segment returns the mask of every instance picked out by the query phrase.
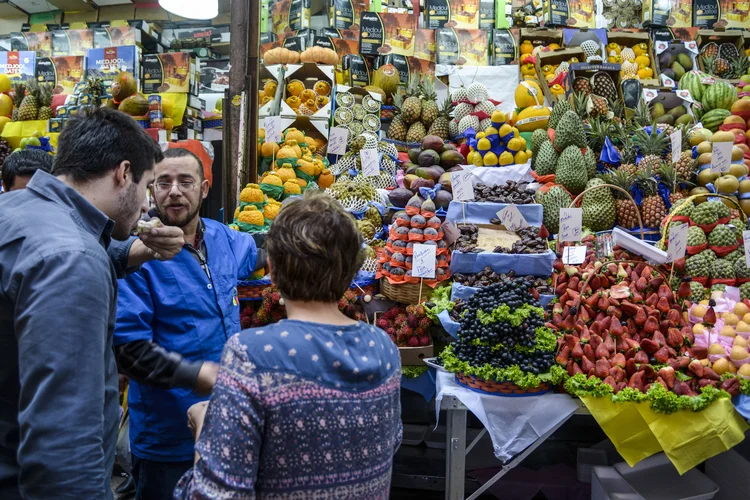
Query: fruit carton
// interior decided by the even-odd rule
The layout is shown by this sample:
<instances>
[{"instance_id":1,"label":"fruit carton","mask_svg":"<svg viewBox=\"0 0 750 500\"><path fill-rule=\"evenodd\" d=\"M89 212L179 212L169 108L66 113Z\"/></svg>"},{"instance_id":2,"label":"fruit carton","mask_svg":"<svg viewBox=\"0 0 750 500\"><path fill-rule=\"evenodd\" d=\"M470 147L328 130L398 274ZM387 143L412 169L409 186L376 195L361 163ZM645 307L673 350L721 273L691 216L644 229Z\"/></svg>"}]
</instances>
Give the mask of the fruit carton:
<instances>
[{"instance_id":1,"label":"fruit carton","mask_svg":"<svg viewBox=\"0 0 750 500\"><path fill-rule=\"evenodd\" d=\"M541 50L546 50L550 45L555 44L560 47L563 47L563 30L545 27L543 28L519 28L518 33L519 60L525 54L523 50L524 44L528 41L532 46L531 53L537 48L541 46ZM521 67L519 64L519 81L523 80L523 75L521 72Z\"/></svg>"},{"instance_id":2,"label":"fruit carton","mask_svg":"<svg viewBox=\"0 0 750 500\"><path fill-rule=\"evenodd\" d=\"M277 83L277 89L271 101L263 105L259 109L259 117L272 116L279 116L281 97L283 96L284 90L282 81L283 69L283 65L275 65L269 66L261 65L258 77L259 82L264 82L265 80L270 79ZM261 83L260 90L263 93L263 84Z\"/></svg>"},{"instance_id":3,"label":"fruit carton","mask_svg":"<svg viewBox=\"0 0 750 500\"><path fill-rule=\"evenodd\" d=\"M5 74L14 82L20 82L30 80L35 77L36 61L36 53L31 51L0 51L0 74Z\"/></svg>"},{"instance_id":4,"label":"fruit carton","mask_svg":"<svg viewBox=\"0 0 750 500\"><path fill-rule=\"evenodd\" d=\"M589 79L598 73L603 72L608 74L612 79L617 91L617 97L623 102L625 102L622 92L621 83L621 66L618 64L607 63L603 64L598 64L578 63L570 65L570 70L568 74L568 85L569 89L573 89L573 83L577 78L581 77Z\"/></svg>"},{"instance_id":5,"label":"fruit carton","mask_svg":"<svg viewBox=\"0 0 750 500\"><path fill-rule=\"evenodd\" d=\"M479 0L463 0L459 1L439 0L426 0L424 9L425 15L425 27L431 29L437 29L445 27L449 28L466 29L479 29Z\"/></svg>"},{"instance_id":6,"label":"fruit carton","mask_svg":"<svg viewBox=\"0 0 750 500\"><path fill-rule=\"evenodd\" d=\"M617 30L608 32L607 37L607 44L615 43L623 47L627 47L631 48L640 43L646 43L648 47L646 54L649 57L651 70L654 77L641 79L640 80L642 84L648 86L656 86L660 85L659 72L657 68L653 42L648 33L640 31L636 32L632 31ZM605 62L610 62L608 59L611 54L605 47Z\"/></svg>"},{"instance_id":7,"label":"fruit carton","mask_svg":"<svg viewBox=\"0 0 750 500\"><path fill-rule=\"evenodd\" d=\"M642 98L645 103L649 105L652 118L659 123L665 123L672 126L679 125L680 116L688 115L689 119L686 124L692 123L694 116L692 108L692 102L689 100L684 100L676 93L670 90L664 90L660 88L645 88L642 92ZM664 119L669 115L673 119ZM680 108L684 108L684 113ZM654 117L654 112L658 115Z\"/></svg>"},{"instance_id":8,"label":"fruit carton","mask_svg":"<svg viewBox=\"0 0 750 500\"><path fill-rule=\"evenodd\" d=\"M348 84L357 87L364 87L370 85L373 72L375 71L377 57L371 56L363 56L357 53L345 57L343 66L345 74L348 73L348 78L344 79L344 84Z\"/></svg>"},{"instance_id":9,"label":"fruit carton","mask_svg":"<svg viewBox=\"0 0 750 500\"><path fill-rule=\"evenodd\" d=\"M715 0L695 0L692 5L693 11L692 26L702 29L727 28L735 28L746 29L750 28L750 4L747 0L738 2L719 2Z\"/></svg>"},{"instance_id":10,"label":"fruit carton","mask_svg":"<svg viewBox=\"0 0 750 500\"><path fill-rule=\"evenodd\" d=\"M82 81L85 73L85 56L59 56L57 57L46 57L38 58L36 62L35 79L38 82L43 82L53 84L55 94L63 94L68 95L73 94L76 84Z\"/></svg>"},{"instance_id":11,"label":"fruit carton","mask_svg":"<svg viewBox=\"0 0 750 500\"><path fill-rule=\"evenodd\" d=\"M164 54L144 54L142 64L143 76L142 89L145 94L162 93L185 93L198 94L198 84L200 77L196 78L196 70L199 70L199 62L187 52L172 52Z\"/></svg>"},{"instance_id":12,"label":"fruit carton","mask_svg":"<svg viewBox=\"0 0 750 500\"><path fill-rule=\"evenodd\" d=\"M657 73L660 77L660 83L666 87L676 87L681 77L680 68L686 72L697 68L697 61L698 47L695 40L684 42L674 40L670 42L664 41L658 41L654 42L654 52L656 56L657 69ZM679 68L675 68L675 64L679 64Z\"/></svg>"},{"instance_id":13,"label":"fruit carton","mask_svg":"<svg viewBox=\"0 0 750 500\"><path fill-rule=\"evenodd\" d=\"M692 22L692 0L644 0L641 4L642 19L644 26L661 26L673 28L682 27L690 27Z\"/></svg>"},{"instance_id":14,"label":"fruit carton","mask_svg":"<svg viewBox=\"0 0 750 500\"><path fill-rule=\"evenodd\" d=\"M10 33L10 47L11 51L27 51L36 52L37 56L42 57L48 57L52 55L52 32L22 32Z\"/></svg>"},{"instance_id":15,"label":"fruit carton","mask_svg":"<svg viewBox=\"0 0 750 500\"><path fill-rule=\"evenodd\" d=\"M495 0L479 0L479 29L488 30L493 30L496 26L496 11Z\"/></svg>"},{"instance_id":16,"label":"fruit carton","mask_svg":"<svg viewBox=\"0 0 750 500\"><path fill-rule=\"evenodd\" d=\"M284 34L290 30L297 30L310 27L311 23L311 0L270 0L269 3L270 14L271 30L278 35Z\"/></svg>"},{"instance_id":17,"label":"fruit carton","mask_svg":"<svg viewBox=\"0 0 750 500\"><path fill-rule=\"evenodd\" d=\"M52 56L85 56L88 49L94 48L93 35L93 30L89 29L83 30L56 30L51 32L52 38Z\"/></svg>"},{"instance_id":18,"label":"fruit carton","mask_svg":"<svg viewBox=\"0 0 750 500\"><path fill-rule=\"evenodd\" d=\"M305 136L312 137L318 145L323 144L327 146L329 131L329 124L327 120L314 119L304 116L300 116L295 119L282 118L282 137L284 132L290 128L295 128L305 133ZM322 150L315 151L325 156L325 146ZM263 122L261 120L261 127Z\"/></svg>"},{"instance_id":19,"label":"fruit carton","mask_svg":"<svg viewBox=\"0 0 750 500\"><path fill-rule=\"evenodd\" d=\"M491 53L492 57L492 64L495 66L501 66L513 64L518 64L519 54L519 46L518 42L519 34L519 29L496 29L492 31Z\"/></svg>"},{"instance_id":20,"label":"fruit carton","mask_svg":"<svg viewBox=\"0 0 750 500\"><path fill-rule=\"evenodd\" d=\"M408 86L411 78L419 78L419 76L424 76L434 78L435 74L435 63L431 61L414 57L408 57L400 55L393 54L379 57L380 66L387 64L392 64L398 71L401 84Z\"/></svg>"},{"instance_id":21,"label":"fruit carton","mask_svg":"<svg viewBox=\"0 0 750 500\"><path fill-rule=\"evenodd\" d=\"M555 65L568 61L574 57L580 61L584 59L584 54L580 47L570 47L572 48L559 49L552 51L544 52L540 52L536 58L536 72L540 86L549 105L553 105L557 102L558 98L566 98L563 96L558 96L550 92L549 85L541 68L546 65Z\"/></svg>"},{"instance_id":22,"label":"fruit carton","mask_svg":"<svg viewBox=\"0 0 750 500\"><path fill-rule=\"evenodd\" d=\"M713 30L699 30L698 35L696 40L699 52L706 44L714 42L718 45L725 43L729 43L736 46L740 54L744 54L744 32L736 30L725 31L722 29L715 29ZM706 72L713 73L708 71L704 66L702 57L697 57L700 70ZM730 79L729 82L733 84L739 83L740 79Z\"/></svg>"},{"instance_id":23,"label":"fruit carton","mask_svg":"<svg viewBox=\"0 0 750 500\"><path fill-rule=\"evenodd\" d=\"M305 88L313 90L316 83L320 81L326 82L331 90L328 95L329 99L328 103L320 109L317 110L309 117L315 119L330 119L332 113L333 89L335 85L334 74L334 66L324 65L319 65L315 63L304 63L300 64L291 64L287 65L287 70L285 74L283 94L280 115L285 118L294 118L298 116L294 109L292 109L286 101L290 95L286 87L291 81L296 80L301 81Z\"/></svg>"},{"instance_id":24,"label":"fruit carton","mask_svg":"<svg viewBox=\"0 0 750 500\"><path fill-rule=\"evenodd\" d=\"M691 27L672 28L666 27L652 27L650 31L651 38L654 42L659 41L672 41L687 42L696 40L699 29Z\"/></svg>"},{"instance_id":25,"label":"fruit carton","mask_svg":"<svg viewBox=\"0 0 750 500\"><path fill-rule=\"evenodd\" d=\"M417 29L415 32L414 57L434 62L436 61L436 34L435 30L429 29Z\"/></svg>"},{"instance_id":26,"label":"fruit carton","mask_svg":"<svg viewBox=\"0 0 750 500\"><path fill-rule=\"evenodd\" d=\"M431 340L430 345L417 347L403 347L399 346L398 349L401 360L401 366L425 366L423 359L424 360L433 357L434 353L434 347Z\"/></svg>"},{"instance_id":27,"label":"fruit carton","mask_svg":"<svg viewBox=\"0 0 750 500\"><path fill-rule=\"evenodd\" d=\"M437 60L437 64L442 64L470 66L487 66L489 63L489 32L481 30L461 30L450 28L441 28L436 30Z\"/></svg>"},{"instance_id":28,"label":"fruit carton","mask_svg":"<svg viewBox=\"0 0 750 500\"><path fill-rule=\"evenodd\" d=\"M358 23L362 12L366 12L370 10L370 0L332 0L333 11L332 20L332 26L337 29L358 29Z\"/></svg>"},{"instance_id":29,"label":"fruit carton","mask_svg":"<svg viewBox=\"0 0 750 500\"><path fill-rule=\"evenodd\" d=\"M602 62L606 62L606 46L608 42L608 32L604 29L589 29L585 28L581 29L564 28L563 31L563 40L565 48L580 47L585 41L592 41L598 44L600 48L600 55L604 58ZM586 53L580 62L586 62Z\"/></svg>"},{"instance_id":30,"label":"fruit carton","mask_svg":"<svg viewBox=\"0 0 750 500\"><path fill-rule=\"evenodd\" d=\"M404 14L363 12L360 17L360 42L359 53L363 55L372 56L391 54L399 54L409 56L414 56L414 40L416 25L414 15Z\"/></svg>"},{"instance_id":31,"label":"fruit carton","mask_svg":"<svg viewBox=\"0 0 750 500\"><path fill-rule=\"evenodd\" d=\"M326 27L319 29L319 35L329 37L335 39L342 39L346 40L359 41L359 28L358 24L353 24L350 29L341 29ZM358 15L355 19L359 19Z\"/></svg>"},{"instance_id":32,"label":"fruit carton","mask_svg":"<svg viewBox=\"0 0 750 500\"><path fill-rule=\"evenodd\" d=\"M101 78L106 81L112 81L117 74L127 71L136 76L136 80L140 86L139 72L141 59L140 50L137 46L122 46L120 47L111 47L88 49L86 59L86 78Z\"/></svg>"},{"instance_id":33,"label":"fruit carton","mask_svg":"<svg viewBox=\"0 0 750 500\"><path fill-rule=\"evenodd\" d=\"M596 28L596 12L594 0L550 0L544 4L543 17L545 25L552 26L583 28Z\"/></svg>"},{"instance_id":34,"label":"fruit carton","mask_svg":"<svg viewBox=\"0 0 750 500\"><path fill-rule=\"evenodd\" d=\"M284 38L280 40L280 46L292 51L298 52L302 52L308 48L308 36L298 36L289 36Z\"/></svg>"}]
</instances>

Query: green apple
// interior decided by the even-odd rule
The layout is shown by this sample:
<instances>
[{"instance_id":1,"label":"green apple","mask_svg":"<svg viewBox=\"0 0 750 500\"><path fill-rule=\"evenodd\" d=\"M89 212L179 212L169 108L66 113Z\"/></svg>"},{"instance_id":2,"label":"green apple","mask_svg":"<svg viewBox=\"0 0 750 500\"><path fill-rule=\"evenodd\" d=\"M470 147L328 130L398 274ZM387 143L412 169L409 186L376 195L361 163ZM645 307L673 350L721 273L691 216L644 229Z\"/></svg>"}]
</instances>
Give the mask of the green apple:
<instances>
[{"instance_id":1,"label":"green apple","mask_svg":"<svg viewBox=\"0 0 750 500\"><path fill-rule=\"evenodd\" d=\"M746 83L750 83L750 74L744 74L746 75L742 75L740 78L741 81Z\"/></svg>"},{"instance_id":2,"label":"green apple","mask_svg":"<svg viewBox=\"0 0 750 500\"><path fill-rule=\"evenodd\" d=\"M29 146L37 146L37 147L41 146L41 144L39 138L35 136L31 136L33 137L28 138L26 145Z\"/></svg>"},{"instance_id":3,"label":"green apple","mask_svg":"<svg viewBox=\"0 0 750 500\"><path fill-rule=\"evenodd\" d=\"M20 142L20 147L21 149L25 149L28 143L29 138L22 138Z\"/></svg>"},{"instance_id":4,"label":"green apple","mask_svg":"<svg viewBox=\"0 0 750 500\"><path fill-rule=\"evenodd\" d=\"M38 138L42 137L42 133L39 131L37 130L32 133L32 137L37 138Z\"/></svg>"}]
</instances>

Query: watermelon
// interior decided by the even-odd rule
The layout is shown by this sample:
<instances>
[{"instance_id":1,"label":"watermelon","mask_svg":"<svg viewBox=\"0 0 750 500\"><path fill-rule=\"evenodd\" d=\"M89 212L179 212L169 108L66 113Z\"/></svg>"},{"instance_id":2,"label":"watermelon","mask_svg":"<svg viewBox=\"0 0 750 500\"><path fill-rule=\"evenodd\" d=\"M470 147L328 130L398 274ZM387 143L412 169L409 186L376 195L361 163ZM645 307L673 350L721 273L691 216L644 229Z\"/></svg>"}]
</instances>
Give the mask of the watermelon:
<instances>
[{"instance_id":1,"label":"watermelon","mask_svg":"<svg viewBox=\"0 0 750 500\"><path fill-rule=\"evenodd\" d=\"M737 90L734 86L725 81L717 81L716 83L708 87L704 92L701 101L705 111L720 109L730 110L732 105L738 98Z\"/></svg>"},{"instance_id":2,"label":"watermelon","mask_svg":"<svg viewBox=\"0 0 750 500\"><path fill-rule=\"evenodd\" d=\"M708 129L712 132L716 132L722 124L725 119L732 114L728 110L719 108L720 109L714 109L707 112L701 117L701 122L704 128Z\"/></svg>"},{"instance_id":3,"label":"watermelon","mask_svg":"<svg viewBox=\"0 0 750 500\"><path fill-rule=\"evenodd\" d=\"M685 73L679 81L678 86L679 90L689 90L691 95L694 100L701 100L705 87L701 82L701 79L705 76L702 74L694 71L690 71Z\"/></svg>"}]
</instances>

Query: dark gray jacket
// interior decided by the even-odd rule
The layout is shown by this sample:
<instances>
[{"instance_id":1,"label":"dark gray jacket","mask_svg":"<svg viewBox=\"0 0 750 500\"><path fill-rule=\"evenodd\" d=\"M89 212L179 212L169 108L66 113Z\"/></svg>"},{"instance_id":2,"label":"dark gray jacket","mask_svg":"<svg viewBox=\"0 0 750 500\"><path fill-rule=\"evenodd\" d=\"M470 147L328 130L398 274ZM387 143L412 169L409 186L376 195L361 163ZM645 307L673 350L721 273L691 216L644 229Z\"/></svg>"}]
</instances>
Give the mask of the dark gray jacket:
<instances>
[{"instance_id":1,"label":"dark gray jacket","mask_svg":"<svg viewBox=\"0 0 750 500\"><path fill-rule=\"evenodd\" d=\"M0 195L0 499L111 499L110 481L119 420L117 372L112 344L116 315L116 290L118 274L124 274L130 243L109 244L114 223L73 189L49 174L40 171L35 174L26 190Z\"/></svg>"}]
</instances>

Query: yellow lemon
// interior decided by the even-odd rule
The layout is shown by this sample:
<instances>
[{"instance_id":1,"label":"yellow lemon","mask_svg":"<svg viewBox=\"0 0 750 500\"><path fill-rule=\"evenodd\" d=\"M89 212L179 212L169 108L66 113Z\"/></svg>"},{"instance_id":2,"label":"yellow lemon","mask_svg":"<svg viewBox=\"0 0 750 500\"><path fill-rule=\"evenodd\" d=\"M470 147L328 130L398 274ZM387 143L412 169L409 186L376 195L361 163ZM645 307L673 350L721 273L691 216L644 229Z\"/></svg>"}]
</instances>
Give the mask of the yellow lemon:
<instances>
[{"instance_id":1,"label":"yellow lemon","mask_svg":"<svg viewBox=\"0 0 750 500\"><path fill-rule=\"evenodd\" d=\"M490 151L491 152L488 152L484 155L483 160L484 166L496 166L498 163L498 158L496 154Z\"/></svg>"},{"instance_id":2,"label":"yellow lemon","mask_svg":"<svg viewBox=\"0 0 750 500\"><path fill-rule=\"evenodd\" d=\"M505 151L500 155L499 162L500 165L508 165L513 164L514 160L513 154L508 151Z\"/></svg>"},{"instance_id":3,"label":"yellow lemon","mask_svg":"<svg viewBox=\"0 0 750 500\"><path fill-rule=\"evenodd\" d=\"M519 151L515 156L515 163L518 164L522 164L526 163L528 159L525 151Z\"/></svg>"}]
</instances>

